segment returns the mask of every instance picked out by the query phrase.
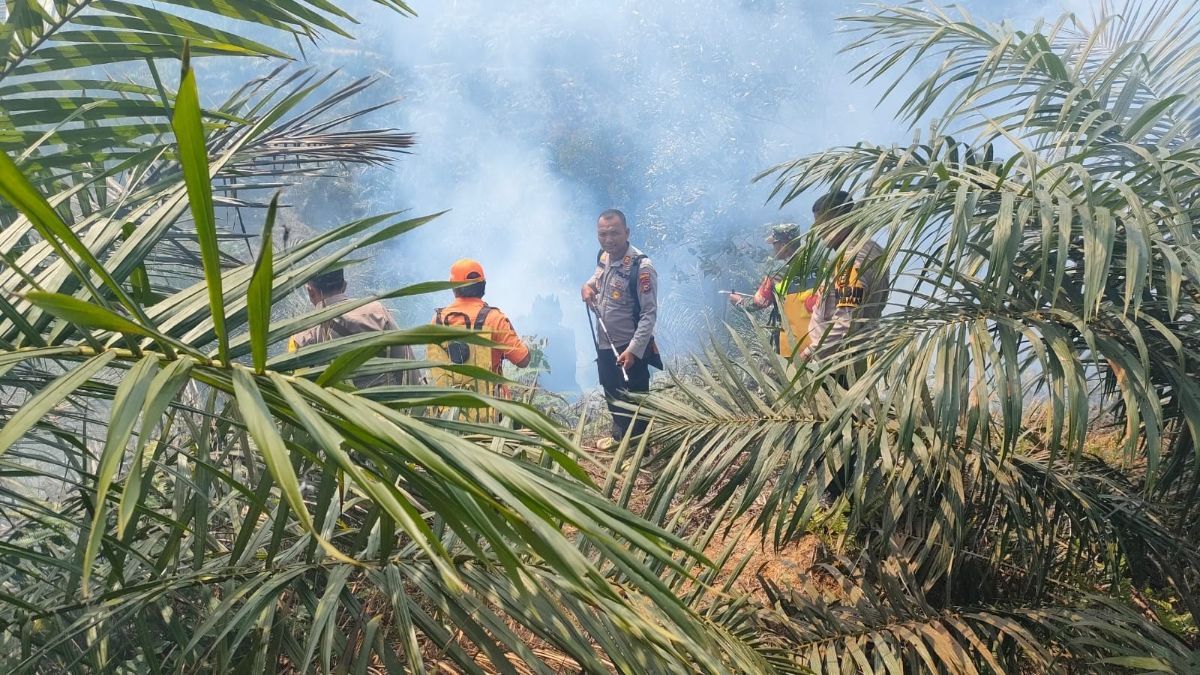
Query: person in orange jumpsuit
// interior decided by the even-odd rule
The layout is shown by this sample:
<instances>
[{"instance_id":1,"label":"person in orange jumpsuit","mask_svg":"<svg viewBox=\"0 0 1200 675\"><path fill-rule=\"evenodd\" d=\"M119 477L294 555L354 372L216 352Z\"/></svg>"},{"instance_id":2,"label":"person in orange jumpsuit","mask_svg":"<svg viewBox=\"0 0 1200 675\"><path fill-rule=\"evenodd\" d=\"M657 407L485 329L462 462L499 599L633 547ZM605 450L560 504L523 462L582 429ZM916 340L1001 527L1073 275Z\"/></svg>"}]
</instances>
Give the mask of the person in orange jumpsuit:
<instances>
[{"instance_id":1,"label":"person in orange jumpsuit","mask_svg":"<svg viewBox=\"0 0 1200 675\"><path fill-rule=\"evenodd\" d=\"M494 373L501 374L503 361L507 360L518 367L526 367L531 359L530 350L514 330L510 320L502 310L486 303L483 299L486 288L486 279L481 263L470 259L459 259L451 267L449 280L453 282L474 282L454 289L454 301L445 307L436 310L433 323L437 325L464 327L485 333L487 338L501 346L489 349L490 355L488 366ZM462 363L455 353L450 353L451 362Z\"/></svg>"}]
</instances>

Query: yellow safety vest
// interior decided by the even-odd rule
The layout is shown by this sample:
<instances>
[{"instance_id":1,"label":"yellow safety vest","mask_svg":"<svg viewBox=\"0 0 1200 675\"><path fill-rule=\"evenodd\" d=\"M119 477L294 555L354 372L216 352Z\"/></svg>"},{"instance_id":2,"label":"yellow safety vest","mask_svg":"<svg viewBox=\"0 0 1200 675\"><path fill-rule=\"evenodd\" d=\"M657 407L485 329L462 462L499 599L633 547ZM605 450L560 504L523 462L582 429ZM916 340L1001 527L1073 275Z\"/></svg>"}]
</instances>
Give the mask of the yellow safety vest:
<instances>
[{"instance_id":1,"label":"yellow safety vest","mask_svg":"<svg viewBox=\"0 0 1200 675\"><path fill-rule=\"evenodd\" d=\"M784 283L780 282L775 285L775 298L777 309L781 317L779 331L779 354L790 358L797 352L806 348L809 342L808 332L811 313L807 305L808 300L817 292L813 288L798 290L784 287Z\"/></svg>"},{"instance_id":2,"label":"yellow safety vest","mask_svg":"<svg viewBox=\"0 0 1200 675\"><path fill-rule=\"evenodd\" d=\"M427 346L426 354L429 361L449 364L474 366L486 370L492 369L492 348L455 341L442 344L432 344ZM444 368L432 368L432 383L438 387L466 390L494 397L501 393L496 384ZM454 325L471 329L490 337L484 327L484 322L491 308L485 304L479 311L472 325L468 316L460 312L451 312L443 315L443 309L438 309L434 324L447 326ZM495 422L497 417L493 408L458 409L456 417L469 422ZM434 414L445 414L448 409L433 410Z\"/></svg>"}]
</instances>

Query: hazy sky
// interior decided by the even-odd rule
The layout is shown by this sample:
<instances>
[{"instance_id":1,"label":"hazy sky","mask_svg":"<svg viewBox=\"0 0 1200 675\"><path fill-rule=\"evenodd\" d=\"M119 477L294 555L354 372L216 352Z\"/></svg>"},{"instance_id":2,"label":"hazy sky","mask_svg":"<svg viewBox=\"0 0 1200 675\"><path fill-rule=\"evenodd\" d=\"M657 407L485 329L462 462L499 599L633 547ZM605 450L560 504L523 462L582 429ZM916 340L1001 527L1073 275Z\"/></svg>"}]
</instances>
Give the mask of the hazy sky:
<instances>
[{"instance_id":1,"label":"hazy sky","mask_svg":"<svg viewBox=\"0 0 1200 675\"><path fill-rule=\"evenodd\" d=\"M852 59L836 54L848 41L836 17L864 10L861 3L826 0L707 0L499 2L492 0L413 1L418 19L395 17L362 0L346 4L362 21L357 44L331 40L325 56L350 73L382 75L378 96L404 99L378 122L418 133L419 147L393 169L370 174L372 211L411 207L417 213L452 210L424 231L402 239L388 256L395 264L376 266L382 286L441 277L456 257L477 257L489 273L488 299L516 318L528 312L536 294L557 296L582 351L590 340L576 293L595 262L594 222L599 210L617 206L629 215L634 241L655 259L663 285L663 341L669 352L687 351L704 330L704 316L726 274L701 274L701 260L731 243L752 251L749 260L763 260L765 223L784 219L807 224L810 198L781 212L766 201L770 186L750 182L758 170L830 146L865 140L879 143L906 142L912 134L892 119L893 102L876 107L882 87L853 84L846 75ZM1011 0L965 3L978 15L1029 23L1033 16L1060 14L1059 3ZM330 204L328 214L308 214L313 221L340 216L340 205ZM580 357L580 375L590 371L590 358ZM422 317L435 300L410 310Z\"/></svg>"}]
</instances>

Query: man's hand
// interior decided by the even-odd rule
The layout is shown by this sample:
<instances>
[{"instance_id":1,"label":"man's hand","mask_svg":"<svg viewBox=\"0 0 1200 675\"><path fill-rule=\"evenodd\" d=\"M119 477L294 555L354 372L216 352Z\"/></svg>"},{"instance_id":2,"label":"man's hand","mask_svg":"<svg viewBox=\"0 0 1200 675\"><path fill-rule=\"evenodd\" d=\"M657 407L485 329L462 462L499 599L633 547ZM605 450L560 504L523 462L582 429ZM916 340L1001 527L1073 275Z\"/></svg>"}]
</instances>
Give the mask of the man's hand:
<instances>
[{"instance_id":1,"label":"man's hand","mask_svg":"<svg viewBox=\"0 0 1200 675\"><path fill-rule=\"evenodd\" d=\"M585 283L582 287L581 292L581 296L584 303L590 305L594 304L595 297L597 293L596 289L589 283Z\"/></svg>"},{"instance_id":2,"label":"man's hand","mask_svg":"<svg viewBox=\"0 0 1200 675\"><path fill-rule=\"evenodd\" d=\"M628 349L617 357L616 363L620 368L628 370L630 368L632 368L636 361L636 356Z\"/></svg>"},{"instance_id":3,"label":"man's hand","mask_svg":"<svg viewBox=\"0 0 1200 675\"><path fill-rule=\"evenodd\" d=\"M742 306L746 301L747 296L736 292L730 292L728 297L731 304L735 306Z\"/></svg>"}]
</instances>

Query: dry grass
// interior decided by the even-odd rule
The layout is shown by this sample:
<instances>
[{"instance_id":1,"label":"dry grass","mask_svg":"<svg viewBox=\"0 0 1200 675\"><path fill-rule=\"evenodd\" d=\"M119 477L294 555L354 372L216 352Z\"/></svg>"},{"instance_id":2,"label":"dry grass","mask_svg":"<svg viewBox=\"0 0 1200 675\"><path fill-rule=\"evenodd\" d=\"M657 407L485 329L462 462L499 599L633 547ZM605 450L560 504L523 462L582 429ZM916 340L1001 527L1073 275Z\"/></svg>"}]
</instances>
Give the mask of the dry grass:
<instances>
[{"instance_id":1,"label":"dry grass","mask_svg":"<svg viewBox=\"0 0 1200 675\"><path fill-rule=\"evenodd\" d=\"M824 544L816 534L806 534L776 550L770 540L754 532L751 526L758 514L748 513L734 520L728 532L715 537L703 553L711 560L725 560L713 582L716 587L727 587L734 596L748 595L759 604L770 605L770 600L766 591L766 583L785 589L803 588L820 582L820 576L812 574L812 568L826 553Z\"/></svg>"},{"instance_id":2,"label":"dry grass","mask_svg":"<svg viewBox=\"0 0 1200 675\"><path fill-rule=\"evenodd\" d=\"M842 592L841 586L817 565L832 559L828 537L807 533L777 549L753 524L762 511L762 504L754 504L748 512L733 519L710 540L702 551L707 559L719 562L719 570L709 582L714 589L727 589L727 594L735 597L748 596L754 603L769 609L771 603L767 587L835 600ZM613 451L597 449L596 442L606 431L603 414L589 418L585 434L590 440L581 444L591 460L581 463L596 486L606 485L613 460ZM515 622L509 621L509 626L540 659L558 672L579 673L579 665ZM625 506L634 513L643 514L650 508L656 486L656 475L651 471L643 469L637 472ZM685 509L677 534L687 537L709 527L717 514L700 503L675 504L672 509ZM1120 454L1120 430L1110 426L1096 429L1088 438L1088 450L1101 456ZM421 638L422 658L431 673L458 673L465 672L446 659L445 647ZM486 674L500 672L482 651L460 632L455 641ZM612 499L617 500L625 489L624 473L618 472L612 488ZM523 674L534 672L510 653L516 672ZM373 673L387 672L382 663L373 662L368 670ZM579 403L579 408L596 408L597 400ZM688 583L680 589L681 595L694 587ZM398 654L404 646L396 644ZM386 614L387 608L376 608Z\"/></svg>"},{"instance_id":3,"label":"dry grass","mask_svg":"<svg viewBox=\"0 0 1200 675\"><path fill-rule=\"evenodd\" d=\"M813 571L813 567L828 555L825 544L817 534L805 534L777 549L771 540L753 526L765 505L756 502L747 512L732 520L715 535L702 551L705 557L715 562L720 561L719 571L709 584L717 589L728 587L728 593L735 596L749 595L755 602L766 605L770 603L765 587L767 582L780 588L793 589L818 584L824 589L824 576ZM637 473L626 507L634 513L645 514L650 505L657 479L652 471L642 470ZM671 507L684 510L683 527L675 534L688 537L711 525L717 514L702 504L692 502ZM604 485L608 477L608 469L613 457L611 452L596 450L594 440L583 447L598 461L588 464L588 475L599 485ZM624 481L619 477L613 489L614 498L624 490Z\"/></svg>"}]
</instances>

